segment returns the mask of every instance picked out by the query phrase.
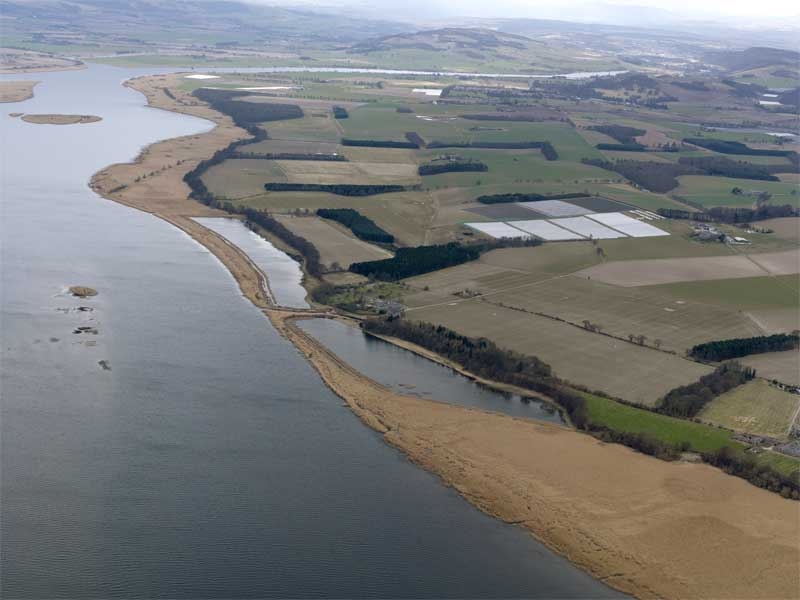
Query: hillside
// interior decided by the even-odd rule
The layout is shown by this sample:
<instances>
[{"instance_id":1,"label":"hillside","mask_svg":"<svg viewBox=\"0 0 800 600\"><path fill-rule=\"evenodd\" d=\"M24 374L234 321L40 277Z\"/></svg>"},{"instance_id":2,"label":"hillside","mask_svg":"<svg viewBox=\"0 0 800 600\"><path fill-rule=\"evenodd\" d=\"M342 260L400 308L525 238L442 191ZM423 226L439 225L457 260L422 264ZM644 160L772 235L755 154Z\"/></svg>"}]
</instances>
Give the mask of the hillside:
<instances>
[{"instance_id":1,"label":"hillside","mask_svg":"<svg viewBox=\"0 0 800 600\"><path fill-rule=\"evenodd\" d=\"M736 51L731 50L708 52L705 57L708 62L725 68L731 71L741 71L770 66L784 66L796 68L800 60L800 52L767 47L752 47L744 50Z\"/></svg>"},{"instance_id":2,"label":"hillside","mask_svg":"<svg viewBox=\"0 0 800 600\"><path fill-rule=\"evenodd\" d=\"M75 45L106 43L111 36L116 42L141 43L170 42L177 44L216 44L226 46L237 46L260 42L274 43L276 36L283 43L301 40L336 42L350 42L405 31L407 26L385 21L368 20L298 9L222 0L203 2L180 0L165 2L153 0L0 0L0 13L4 21L4 45L13 45L26 41L40 44Z\"/></svg>"}]
</instances>

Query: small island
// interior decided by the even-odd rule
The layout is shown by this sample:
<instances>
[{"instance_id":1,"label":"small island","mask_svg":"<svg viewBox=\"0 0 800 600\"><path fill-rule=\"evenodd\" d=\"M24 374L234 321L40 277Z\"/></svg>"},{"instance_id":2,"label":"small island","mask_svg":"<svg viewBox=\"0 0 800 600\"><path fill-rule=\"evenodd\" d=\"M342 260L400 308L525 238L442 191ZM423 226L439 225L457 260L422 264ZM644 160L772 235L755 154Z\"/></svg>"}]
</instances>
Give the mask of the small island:
<instances>
[{"instance_id":1,"label":"small island","mask_svg":"<svg viewBox=\"0 0 800 600\"><path fill-rule=\"evenodd\" d=\"M97 122L102 120L102 118L94 115L79 115L57 114L24 114L21 119L29 123L40 124L60 125L83 124Z\"/></svg>"},{"instance_id":2,"label":"small island","mask_svg":"<svg viewBox=\"0 0 800 600\"><path fill-rule=\"evenodd\" d=\"M95 296L99 293L96 290L90 287L84 286L75 285L69 287L69 292L73 295L77 297L84 298Z\"/></svg>"}]
</instances>

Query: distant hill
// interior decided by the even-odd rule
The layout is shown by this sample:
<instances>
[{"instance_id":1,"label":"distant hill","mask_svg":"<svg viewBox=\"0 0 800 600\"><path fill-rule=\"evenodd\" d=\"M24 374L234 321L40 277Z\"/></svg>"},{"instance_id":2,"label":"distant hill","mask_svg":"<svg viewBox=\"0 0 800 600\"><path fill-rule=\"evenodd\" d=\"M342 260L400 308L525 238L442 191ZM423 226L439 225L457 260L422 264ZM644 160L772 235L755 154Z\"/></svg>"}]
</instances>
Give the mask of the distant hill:
<instances>
[{"instance_id":1,"label":"distant hill","mask_svg":"<svg viewBox=\"0 0 800 600\"><path fill-rule=\"evenodd\" d=\"M536 44L540 43L521 35L500 32L482 28L442 28L380 37L376 39L364 41L355 45L352 51L365 53L401 49L416 49L440 52L459 52L476 57L477 55L498 54L523 51Z\"/></svg>"},{"instance_id":2,"label":"distant hill","mask_svg":"<svg viewBox=\"0 0 800 600\"><path fill-rule=\"evenodd\" d=\"M288 41L309 40L350 43L377 36L409 31L409 26L387 21L359 19L348 15L317 12L313 10L272 6L229 0L0 0L4 38L25 34L45 38L57 36L67 40L69 35L83 34L129 36L134 43L139 38L150 41L171 41L176 43L221 44L247 43L260 40L280 43Z\"/></svg>"},{"instance_id":3,"label":"distant hill","mask_svg":"<svg viewBox=\"0 0 800 600\"><path fill-rule=\"evenodd\" d=\"M715 51L706 53L705 60L710 63L717 65L732 71L741 71L770 66L784 65L796 68L800 60L800 52L767 47L753 47L738 51Z\"/></svg>"}]
</instances>

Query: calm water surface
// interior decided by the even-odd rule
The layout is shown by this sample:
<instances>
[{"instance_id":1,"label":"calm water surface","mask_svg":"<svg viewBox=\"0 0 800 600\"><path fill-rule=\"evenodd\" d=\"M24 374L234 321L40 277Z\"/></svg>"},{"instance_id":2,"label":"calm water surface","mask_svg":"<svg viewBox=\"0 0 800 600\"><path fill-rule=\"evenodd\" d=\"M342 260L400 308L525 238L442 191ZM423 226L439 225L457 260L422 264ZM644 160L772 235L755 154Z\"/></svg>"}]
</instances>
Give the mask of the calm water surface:
<instances>
[{"instance_id":1,"label":"calm water surface","mask_svg":"<svg viewBox=\"0 0 800 600\"><path fill-rule=\"evenodd\" d=\"M233 280L212 255L181 232L151 216L98 198L85 185L92 173L110 163L130 159L149 141L206 130L209 123L144 107L143 97L119 84L140 71L92 66L89 70L26 75L41 81L33 100L0 106L2 112L68 112L101 115L103 122L62 127L35 125L0 115L2 141L0 224L2 280L1 532L2 597L11 598L430 597L615 597L619 596L542 547L522 531L487 518L385 444L341 405L294 348L276 334L264 317L241 296ZM81 301L64 293L70 284L92 285L100 294ZM80 326L93 327L98 333L72 333Z\"/></svg>"},{"instance_id":2,"label":"calm water surface","mask_svg":"<svg viewBox=\"0 0 800 600\"><path fill-rule=\"evenodd\" d=\"M308 308L305 288L301 285L303 276L299 263L244 225L242 221L232 218L212 218L194 218L198 223L222 236L245 252L253 262L268 278L269 290L278 304L295 308Z\"/></svg>"},{"instance_id":3,"label":"calm water surface","mask_svg":"<svg viewBox=\"0 0 800 600\"><path fill-rule=\"evenodd\" d=\"M560 414L552 405L535 399L496 391L476 383L451 369L433 362L408 351L363 333L358 329L341 322L328 319L311 319L298 322L301 328L335 352L339 357L358 370L368 374L374 379L398 392L465 406L507 414L516 417L524 417L556 423L565 423Z\"/></svg>"}]
</instances>

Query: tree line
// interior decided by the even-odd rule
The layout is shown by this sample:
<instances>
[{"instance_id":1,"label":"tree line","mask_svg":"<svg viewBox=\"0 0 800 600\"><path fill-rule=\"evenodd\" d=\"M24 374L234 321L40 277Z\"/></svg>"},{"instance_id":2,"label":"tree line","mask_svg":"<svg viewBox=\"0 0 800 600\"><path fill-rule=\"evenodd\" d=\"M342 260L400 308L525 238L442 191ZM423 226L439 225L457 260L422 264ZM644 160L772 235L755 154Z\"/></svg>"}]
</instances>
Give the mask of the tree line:
<instances>
[{"instance_id":1,"label":"tree line","mask_svg":"<svg viewBox=\"0 0 800 600\"><path fill-rule=\"evenodd\" d=\"M265 191L272 191L293 192L297 191L308 192L325 192L344 196L359 197L388 193L400 192L408 190L406 186L394 184L320 184L300 183L278 182L269 182L264 184Z\"/></svg>"},{"instance_id":2,"label":"tree line","mask_svg":"<svg viewBox=\"0 0 800 600\"><path fill-rule=\"evenodd\" d=\"M565 410L576 427L582 428L587 422L587 412L585 399L579 395L564 389L553 375L550 365L533 356L528 356L500 348L493 342L484 338L472 338L461 335L445 327L422 322L413 322L400 318L368 319L362 323L362 328L369 333L394 337L416 344L457 363L476 375L484 378L525 388L545 394Z\"/></svg>"},{"instance_id":3,"label":"tree line","mask_svg":"<svg viewBox=\"0 0 800 600\"><path fill-rule=\"evenodd\" d=\"M707 342L693 346L688 354L695 359L716 362L755 354L790 350L798 348L800 344L800 334L796 333L788 334L778 334L745 338L737 338Z\"/></svg>"},{"instance_id":4,"label":"tree line","mask_svg":"<svg viewBox=\"0 0 800 600\"><path fill-rule=\"evenodd\" d=\"M679 164L691 169L696 169L706 175L769 181L777 181L780 179L769 172L769 169L764 166L742 161L735 161L725 157L715 156L704 156L702 157L683 157L679 158Z\"/></svg>"},{"instance_id":5,"label":"tree line","mask_svg":"<svg viewBox=\"0 0 800 600\"><path fill-rule=\"evenodd\" d=\"M547 160L558 160L559 156L555 149L549 141L545 141L493 142L483 141L461 142L437 141L432 141L426 146L429 148L465 148L488 149L539 149Z\"/></svg>"},{"instance_id":6,"label":"tree line","mask_svg":"<svg viewBox=\"0 0 800 600\"><path fill-rule=\"evenodd\" d=\"M422 148L426 147L426 143L424 139L416 132L411 131L405 133L405 138L411 143L416 144L418 148Z\"/></svg>"},{"instance_id":7,"label":"tree line","mask_svg":"<svg viewBox=\"0 0 800 600\"><path fill-rule=\"evenodd\" d=\"M341 138L341 145L345 146L360 147L376 147L383 148L406 149L419 149L420 145L414 142L408 141L380 140L364 139Z\"/></svg>"},{"instance_id":8,"label":"tree line","mask_svg":"<svg viewBox=\"0 0 800 600\"><path fill-rule=\"evenodd\" d=\"M466 160L464 161L456 161L436 162L423 164L418 167L418 174L421 176L433 175L450 172L483 172L488 171L488 165L478 160Z\"/></svg>"},{"instance_id":9,"label":"tree line","mask_svg":"<svg viewBox=\"0 0 800 600\"><path fill-rule=\"evenodd\" d=\"M349 162L345 155L328 153L269 153L247 152L238 151L233 154L231 158L271 160L292 160L315 161Z\"/></svg>"},{"instance_id":10,"label":"tree line","mask_svg":"<svg viewBox=\"0 0 800 600\"><path fill-rule=\"evenodd\" d=\"M546 195L535 193L512 193L489 195L483 195L476 198L477 202L485 204L493 204L517 202L532 202L545 200L568 199L588 197L588 194L577 192L575 193L569 193Z\"/></svg>"},{"instance_id":11,"label":"tree line","mask_svg":"<svg viewBox=\"0 0 800 600\"><path fill-rule=\"evenodd\" d=\"M254 123L297 118L301 118L305 115L300 107L292 104L264 103L248 102L234 99L239 96L246 95L245 91L227 90L221 90L209 88L199 88L192 92L194 96L210 105L216 110L230 116L234 121L236 125L245 128Z\"/></svg>"},{"instance_id":12,"label":"tree line","mask_svg":"<svg viewBox=\"0 0 800 600\"><path fill-rule=\"evenodd\" d=\"M635 138L646 134L646 130L638 128L613 124L589 126L589 130L600 132L616 140L621 144L637 144Z\"/></svg>"},{"instance_id":13,"label":"tree line","mask_svg":"<svg viewBox=\"0 0 800 600\"><path fill-rule=\"evenodd\" d=\"M390 244L394 243L394 236L390 234L381 228L372 220L364 216L356 210L347 208L343 209L330 209L320 208L315 212L319 217L334 220L349 228L356 237L366 241Z\"/></svg>"},{"instance_id":14,"label":"tree line","mask_svg":"<svg viewBox=\"0 0 800 600\"><path fill-rule=\"evenodd\" d=\"M670 191L679 185L677 177L684 175L706 175L774 181L779 179L771 174L769 168L741 161L734 161L724 157L681 157L677 163L666 163L651 161L640 161L628 159L611 160L582 158L583 163L618 173L637 185L653 192L662 193Z\"/></svg>"},{"instance_id":15,"label":"tree line","mask_svg":"<svg viewBox=\"0 0 800 600\"><path fill-rule=\"evenodd\" d=\"M238 211L246 217L248 223L254 224L268 231L301 253L304 260L306 271L314 277L320 277L323 272L319 251L311 242L291 231L267 212L249 208L245 208Z\"/></svg>"},{"instance_id":16,"label":"tree line","mask_svg":"<svg viewBox=\"0 0 800 600\"><path fill-rule=\"evenodd\" d=\"M697 382L675 388L667 393L656 406L656 411L670 416L682 418L691 418L696 416L706 404L718 396L750 380L755 377L755 370L741 365L735 362L729 362L719 366L712 373L701 376Z\"/></svg>"},{"instance_id":17,"label":"tree line","mask_svg":"<svg viewBox=\"0 0 800 600\"><path fill-rule=\"evenodd\" d=\"M755 208L713 207L705 211L699 211L695 212L677 209L662 208L656 209L659 215L672 219L691 220L699 222L746 223L756 221L784 217L799 216L800 212L791 205L774 205L764 204Z\"/></svg>"},{"instance_id":18,"label":"tree line","mask_svg":"<svg viewBox=\"0 0 800 600\"><path fill-rule=\"evenodd\" d=\"M693 137L683 138L684 142L723 154L738 155L764 156L787 157L797 153L790 150L758 149L752 148L741 142L708 138Z\"/></svg>"},{"instance_id":19,"label":"tree line","mask_svg":"<svg viewBox=\"0 0 800 600\"><path fill-rule=\"evenodd\" d=\"M477 259L481 253L481 248L477 246L464 246L453 242L448 244L440 245L422 246L398 249L394 257L387 259L354 263L349 266L349 271L371 278L388 281L394 281L434 271Z\"/></svg>"},{"instance_id":20,"label":"tree line","mask_svg":"<svg viewBox=\"0 0 800 600\"><path fill-rule=\"evenodd\" d=\"M617 151L644 152L648 150L645 145L633 142L634 143L598 143L595 147L600 150Z\"/></svg>"},{"instance_id":21,"label":"tree line","mask_svg":"<svg viewBox=\"0 0 800 600\"><path fill-rule=\"evenodd\" d=\"M727 473L747 480L754 485L779 494L784 498L796 500L800 499L800 478L796 472L789 476L784 475L765 465L757 463L755 459L736 451L730 447L724 446L714 451L702 453L702 457L705 462L721 469Z\"/></svg>"},{"instance_id":22,"label":"tree line","mask_svg":"<svg viewBox=\"0 0 800 600\"><path fill-rule=\"evenodd\" d=\"M591 159L583 158L582 162L588 165L595 166L609 171L616 172L636 184L653 192L663 193L675 188L679 185L678 176L690 174L701 174L698 170L681 164L657 162L653 161L639 161L627 159L612 161L601 159Z\"/></svg>"}]
</instances>

